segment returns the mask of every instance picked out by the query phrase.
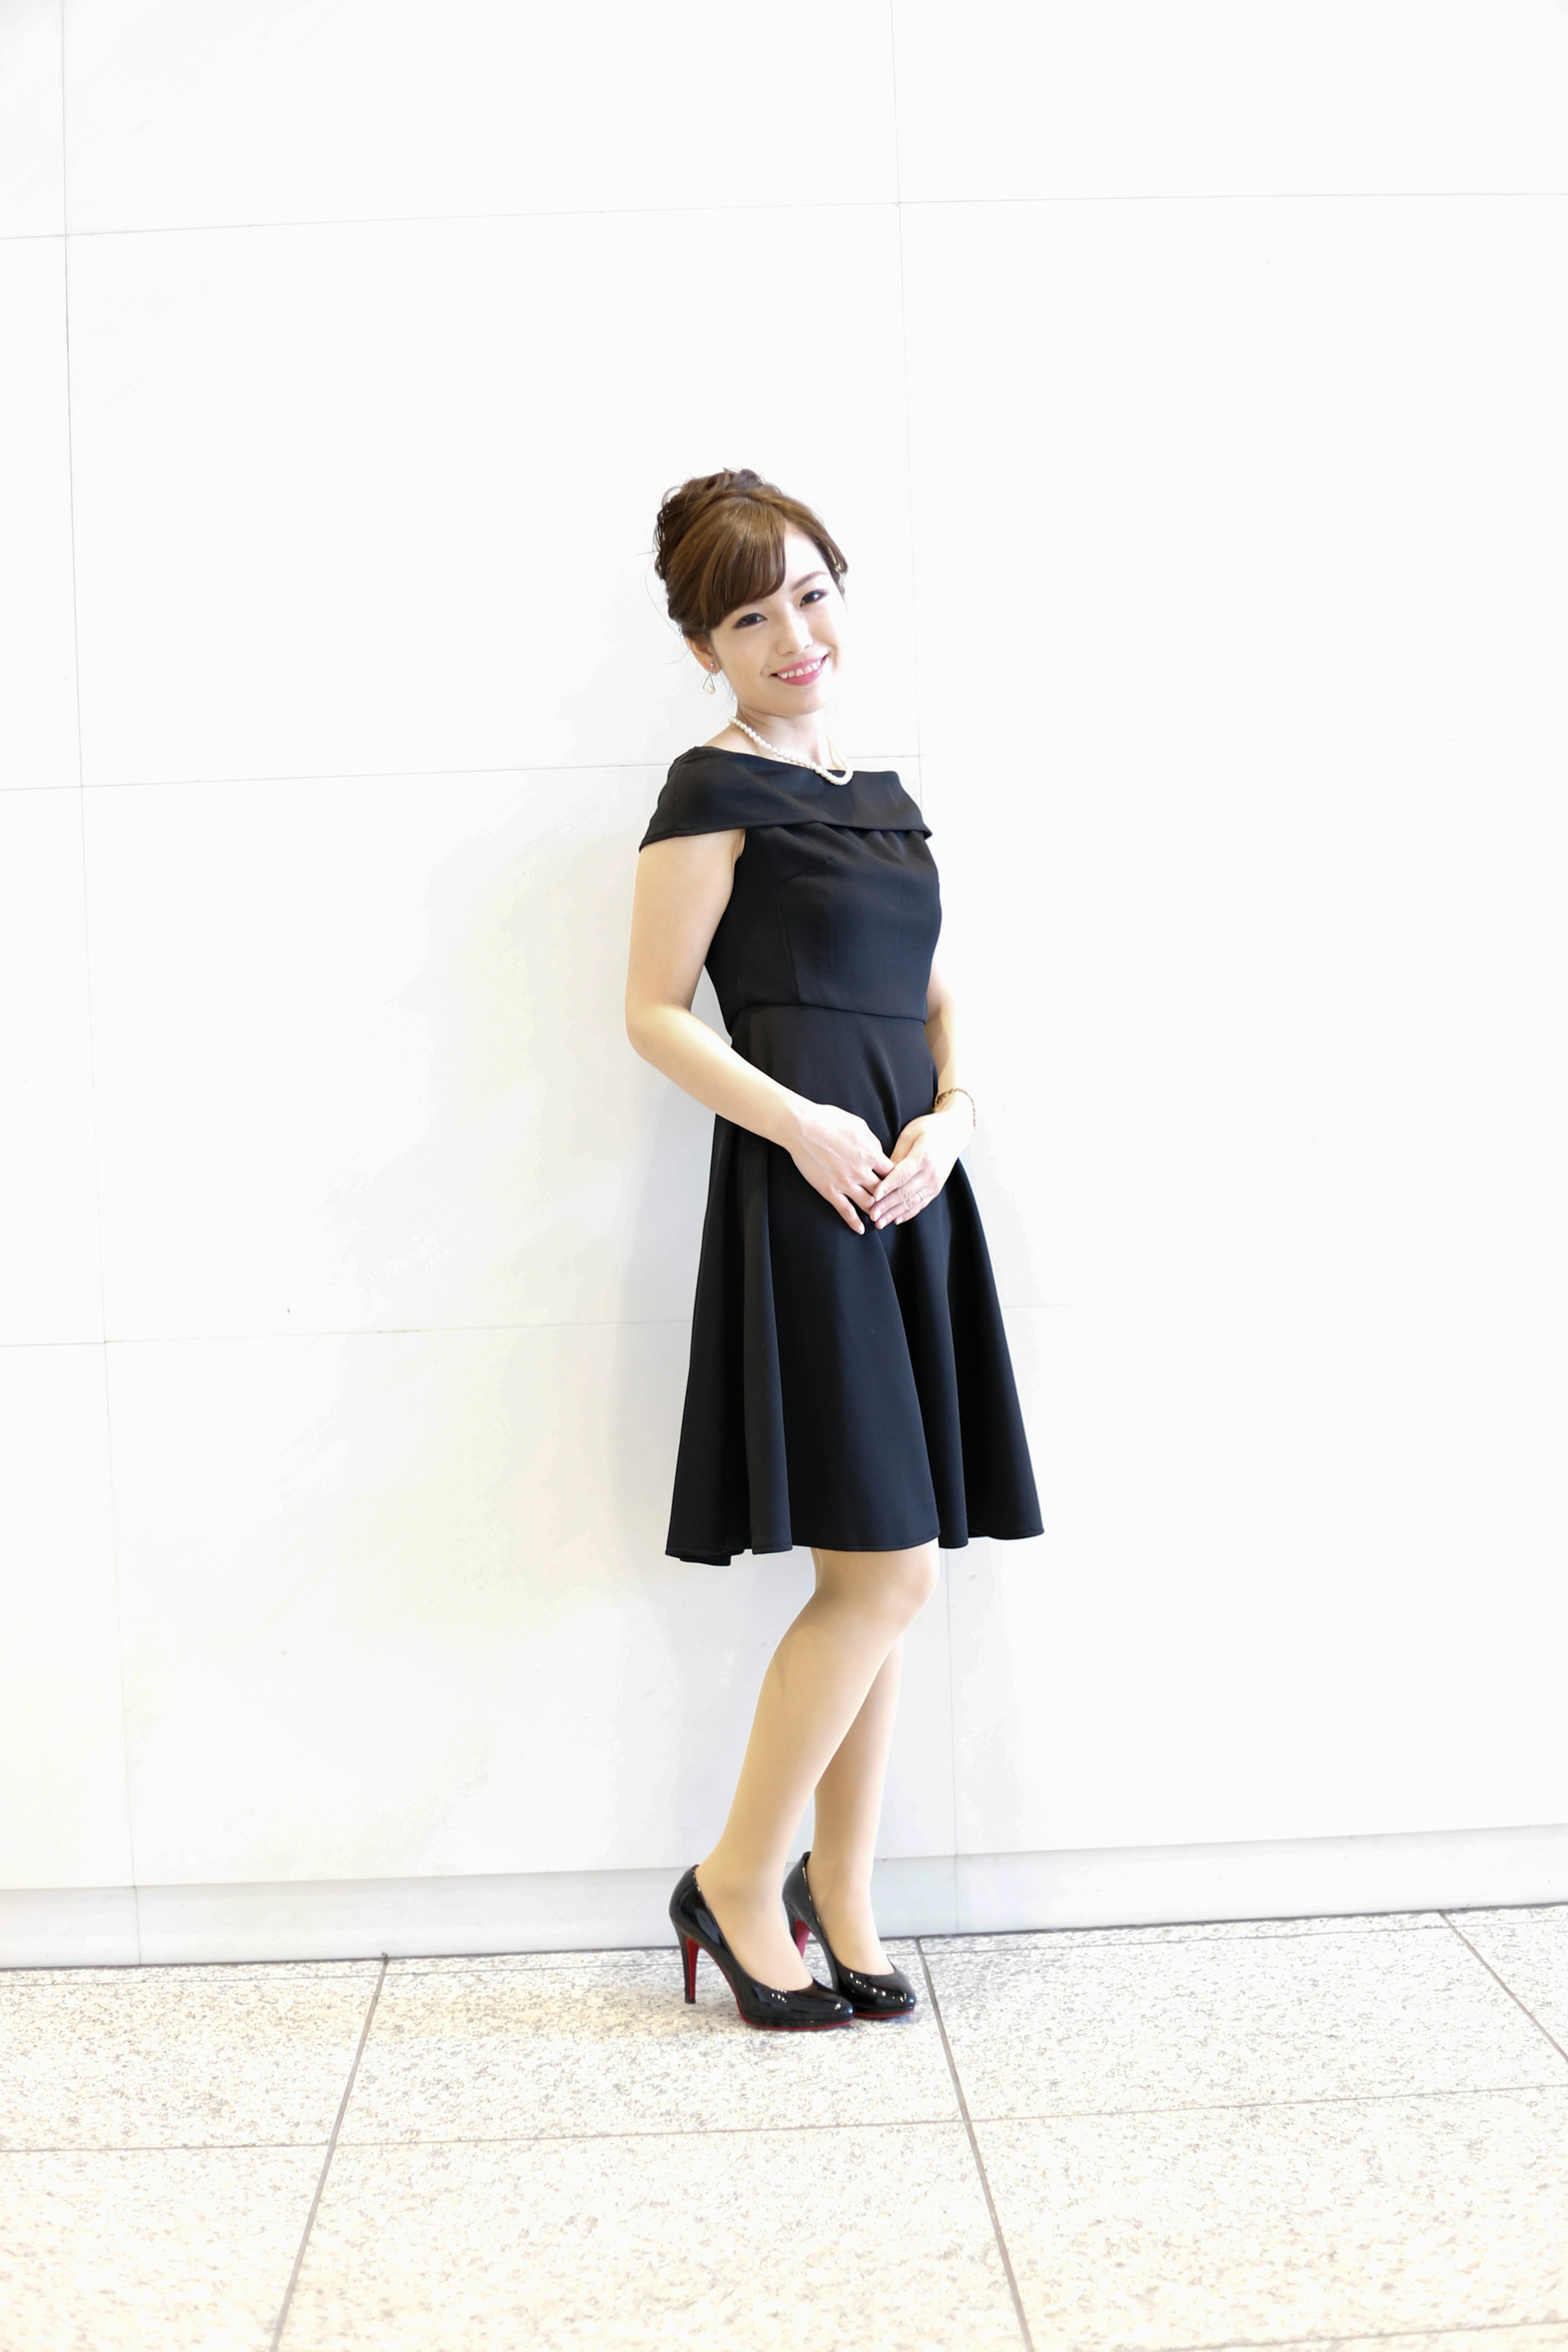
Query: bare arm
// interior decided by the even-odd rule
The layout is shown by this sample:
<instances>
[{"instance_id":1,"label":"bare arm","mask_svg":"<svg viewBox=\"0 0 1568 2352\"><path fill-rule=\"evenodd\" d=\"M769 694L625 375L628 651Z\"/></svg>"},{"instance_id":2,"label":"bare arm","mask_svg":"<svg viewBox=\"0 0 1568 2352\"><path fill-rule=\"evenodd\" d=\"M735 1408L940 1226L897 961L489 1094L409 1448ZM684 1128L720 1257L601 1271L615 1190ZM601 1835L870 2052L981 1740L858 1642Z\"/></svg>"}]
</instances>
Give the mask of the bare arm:
<instances>
[{"instance_id":1,"label":"bare arm","mask_svg":"<svg viewBox=\"0 0 1568 2352\"><path fill-rule=\"evenodd\" d=\"M925 1034L935 1067L938 1096L958 1084L957 1019L955 1003L933 961L928 987ZM970 1106L962 1102L960 1109L967 1118Z\"/></svg>"},{"instance_id":2,"label":"bare arm","mask_svg":"<svg viewBox=\"0 0 1568 2352\"><path fill-rule=\"evenodd\" d=\"M636 1050L705 1107L787 1150L800 1171L858 1233L864 1229L856 1210L868 1208L878 1180L893 1166L865 1121L834 1106L816 1104L784 1087L739 1055L689 1011L708 950L731 896L736 858L744 851L744 832L734 830L672 838L652 844L639 854L626 1001L627 1035Z\"/></svg>"}]
</instances>

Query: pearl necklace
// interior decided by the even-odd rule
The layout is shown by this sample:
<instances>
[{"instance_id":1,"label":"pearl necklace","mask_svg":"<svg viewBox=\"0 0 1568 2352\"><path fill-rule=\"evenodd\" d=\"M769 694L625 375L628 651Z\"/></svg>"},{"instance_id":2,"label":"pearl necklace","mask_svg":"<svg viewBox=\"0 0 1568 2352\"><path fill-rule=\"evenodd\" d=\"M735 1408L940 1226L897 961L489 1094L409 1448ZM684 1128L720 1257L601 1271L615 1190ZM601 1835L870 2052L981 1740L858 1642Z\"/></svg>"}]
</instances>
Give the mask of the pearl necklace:
<instances>
[{"instance_id":1,"label":"pearl necklace","mask_svg":"<svg viewBox=\"0 0 1568 2352\"><path fill-rule=\"evenodd\" d=\"M847 785L852 779L855 772L851 766L841 762L840 772L837 773L803 756L773 745L737 715L732 716L731 723L750 737L769 757L800 765L812 770L830 783L838 786ZM829 756L836 756L829 739Z\"/></svg>"}]
</instances>

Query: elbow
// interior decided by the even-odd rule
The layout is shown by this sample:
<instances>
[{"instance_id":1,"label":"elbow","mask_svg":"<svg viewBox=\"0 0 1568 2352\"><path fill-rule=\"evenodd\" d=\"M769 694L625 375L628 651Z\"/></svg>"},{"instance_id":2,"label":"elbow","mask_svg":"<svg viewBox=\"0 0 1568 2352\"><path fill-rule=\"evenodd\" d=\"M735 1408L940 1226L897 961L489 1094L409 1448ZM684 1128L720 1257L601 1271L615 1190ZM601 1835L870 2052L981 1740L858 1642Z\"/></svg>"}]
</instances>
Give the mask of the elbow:
<instances>
[{"instance_id":1,"label":"elbow","mask_svg":"<svg viewBox=\"0 0 1568 2352\"><path fill-rule=\"evenodd\" d=\"M633 1049L642 1058L650 1060L647 1008L642 1002L627 998L625 1010L625 1024L627 1039Z\"/></svg>"}]
</instances>

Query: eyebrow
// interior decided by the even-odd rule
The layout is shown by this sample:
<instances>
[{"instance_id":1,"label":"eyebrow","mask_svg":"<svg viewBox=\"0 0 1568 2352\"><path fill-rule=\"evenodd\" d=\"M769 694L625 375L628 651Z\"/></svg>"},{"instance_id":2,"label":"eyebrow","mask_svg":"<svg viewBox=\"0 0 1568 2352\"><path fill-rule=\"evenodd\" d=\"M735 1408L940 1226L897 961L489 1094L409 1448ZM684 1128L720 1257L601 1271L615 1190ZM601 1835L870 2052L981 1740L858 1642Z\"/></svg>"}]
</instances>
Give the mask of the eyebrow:
<instances>
[{"instance_id":1,"label":"eyebrow","mask_svg":"<svg viewBox=\"0 0 1568 2352\"><path fill-rule=\"evenodd\" d=\"M773 593L792 593L816 580L830 578L826 567L819 567L784 583L782 591L776 590ZM742 612L756 610L765 599L759 599L752 604L743 604L736 609Z\"/></svg>"}]
</instances>

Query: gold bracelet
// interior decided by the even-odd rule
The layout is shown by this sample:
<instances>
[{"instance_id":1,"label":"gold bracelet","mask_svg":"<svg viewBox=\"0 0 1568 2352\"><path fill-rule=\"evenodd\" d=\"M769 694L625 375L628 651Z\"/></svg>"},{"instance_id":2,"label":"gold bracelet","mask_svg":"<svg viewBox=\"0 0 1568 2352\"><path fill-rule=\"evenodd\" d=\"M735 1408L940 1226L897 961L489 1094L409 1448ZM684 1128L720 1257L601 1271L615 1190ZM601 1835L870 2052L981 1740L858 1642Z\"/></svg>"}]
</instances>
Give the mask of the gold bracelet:
<instances>
[{"instance_id":1,"label":"gold bracelet","mask_svg":"<svg viewBox=\"0 0 1568 2352\"><path fill-rule=\"evenodd\" d=\"M967 1088L956 1086L942 1090L935 1098L932 1109L938 1109L950 1097L961 1094L971 1102L972 1122L972 1133L977 1125L977 1108L973 1096Z\"/></svg>"}]
</instances>

